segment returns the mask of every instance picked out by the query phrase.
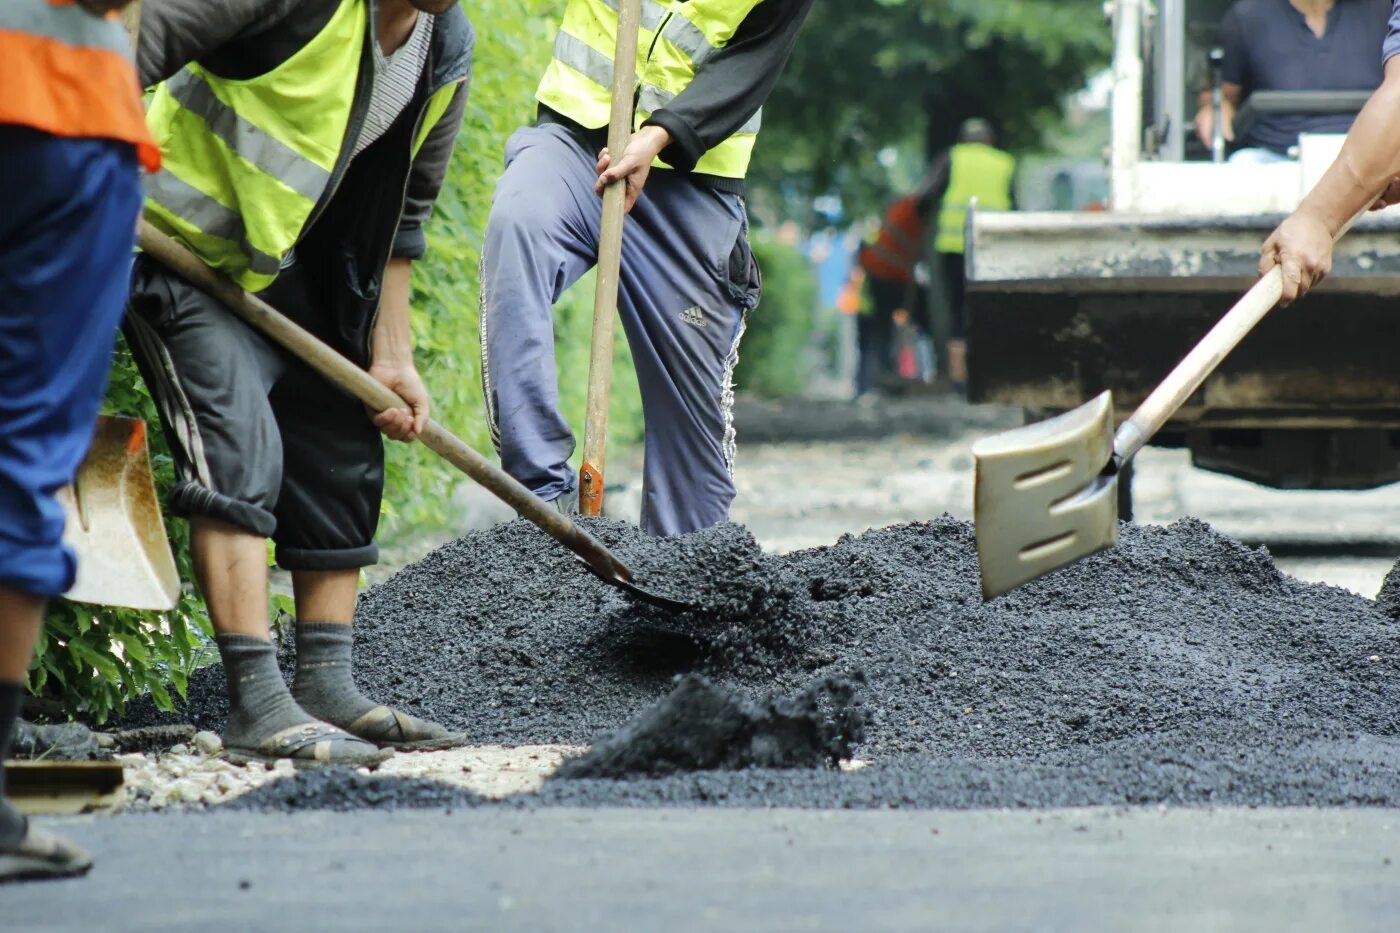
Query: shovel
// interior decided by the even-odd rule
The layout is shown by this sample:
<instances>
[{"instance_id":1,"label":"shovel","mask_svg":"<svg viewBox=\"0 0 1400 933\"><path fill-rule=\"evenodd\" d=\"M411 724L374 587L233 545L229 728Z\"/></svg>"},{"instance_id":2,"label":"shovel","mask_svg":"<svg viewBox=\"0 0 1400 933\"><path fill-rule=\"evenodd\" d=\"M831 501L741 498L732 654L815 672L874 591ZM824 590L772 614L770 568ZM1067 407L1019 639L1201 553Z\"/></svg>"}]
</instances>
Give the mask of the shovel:
<instances>
[{"instance_id":1,"label":"shovel","mask_svg":"<svg viewBox=\"0 0 1400 933\"><path fill-rule=\"evenodd\" d=\"M625 208L626 180L621 179L609 184L604 190L598 256L582 463L579 478L579 511L586 516L602 515L607 424L612 371L614 318L616 314ZM619 158L626 147L632 126L641 0L622 0L617 5L618 24L613 63L608 148L614 159Z\"/></svg>"},{"instance_id":2,"label":"shovel","mask_svg":"<svg viewBox=\"0 0 1400 933\"><path fill-rule=\"evenodd\" d=\"M256 296L249 294L186 249L143 219L138 240L142 249L180 276L222 302L241 319L276 342L335 385L377 412L404 405L400 397L366 372ZM631 571L607 548L564 515L556 511L434 420L419 436L420 441L573 552L597 578L653 605L672 610L691 609L690 604L643 588L633 583Z\"/></svg>"},{"instance_id":3,"label":"shovel","mask_svg":"<svg viewBox=\"0 0 1400 933\"><path fill-rule=\"evenodd\" d=\"M158 499L151 473L144 420L100 415L91 445L72 484L59 490L58 497L66 512L65 541L79 555L75 585L65 596L68 600L143 610L166 611L174 608L180 593L180 579L166 536Z\"/></svg>"},{"instance_id":4,"label":"shovel","mask_svg":"<svg viewBox=\"0 0 1400 933\"><path fill-rule=\"evenodd\" d=\"M1183 359L1114 434L1112 397L1109 391L1062 415L978 441L971 450L976 463L974 506L976 537L983 595L987 600L1117 543L1118 524L1118 484L1120 472L1240 342L1275 307L1282 294L1282 269L1277 265L1261 278ZM1339 240L1369 208L1369 204L1335 234Z\"/></svg>"}]
</instances>

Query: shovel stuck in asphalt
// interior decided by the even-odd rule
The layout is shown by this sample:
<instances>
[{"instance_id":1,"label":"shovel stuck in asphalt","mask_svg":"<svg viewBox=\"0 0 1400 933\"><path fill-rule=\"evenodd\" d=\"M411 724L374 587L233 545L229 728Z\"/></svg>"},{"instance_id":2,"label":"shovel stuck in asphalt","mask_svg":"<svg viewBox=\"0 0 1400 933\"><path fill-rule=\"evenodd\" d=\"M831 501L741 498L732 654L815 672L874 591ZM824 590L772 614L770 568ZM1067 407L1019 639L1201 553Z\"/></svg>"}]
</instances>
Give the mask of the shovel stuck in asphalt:
<instances>
[{"instance_id":1,"label":"shovel stuck in asphalt","mask_svg":"<svg viewBox=\"0 0 1400 933\"><path fill-rule=\"evenodd\" d=\"M92 444L72 483L58 492L66 513L65 540L79 555L76 585L65 595L69 600L144 610L166 611L175 607L180 591L179 575L166 535L149 460L144 420L100 415Z\"/></svg>"},{"instance_id":2,"label":"shovel stuck in asphalt","mask_svg":"<svg viewBox=\"0 0 1400 933\"><path fill-rule=\"evenodd\" d=\"M404 404L402 399L378 380L255 295L249 294L221 273L212 269L187 249L143 220L140 225L139 244L143 250L175 273L223 303L229 311L278 344L330 382L377 413ZM575 554L582 564L602 581L651 604L674 611L692 608L690 603L635 584L630 569L593 536L539 498L437 422L431 419L418 440Z\"/></svg>"},{"instance_id":3,"label":"shovel stuck in asphalt","mask_svg":"<svg viewBox=\"0 0 1400 933\"><path fill-rule=\"evenodd\" d=\"M1115 433L1111 392L1107 392L1062 415L978 441L971 449L976 463L974 516L983 595L987 600L1117 543L1119 473L1281 298L1283 281L1280 265L1261 278L1185 357ZM1366 210L1361 211L1335 235L1339 239Z\"/></svg>"}]
</instances>

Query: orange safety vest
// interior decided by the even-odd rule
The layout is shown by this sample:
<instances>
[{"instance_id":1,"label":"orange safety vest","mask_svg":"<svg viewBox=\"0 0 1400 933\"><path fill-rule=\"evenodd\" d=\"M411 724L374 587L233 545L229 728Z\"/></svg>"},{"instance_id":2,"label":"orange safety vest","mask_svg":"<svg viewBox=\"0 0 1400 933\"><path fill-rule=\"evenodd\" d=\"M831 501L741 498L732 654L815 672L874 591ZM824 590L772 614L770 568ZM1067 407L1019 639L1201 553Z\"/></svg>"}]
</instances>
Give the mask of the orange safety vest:
<instances>
[{"instance_id":1,"label":"orange safety vest","mask_svg":"<svg viewBox=\"0 0 1400 933\"><path fill-rule=\"evenodd\" d=\"M869 274L881 280L905 283L912 281L914 266L923 258L923 240L926 233L927 221L919 218L917 210L918 196L910 195L895 201L889 208L875 243L866 243L861 250L860 263Z\"/></svg>"},{"instance_id":2,"label":"orange safety vest","mask_svg":"<svg viewBox=\"0 0 1400 933\"><path fill-rule=\"evenodd\" d=\"M148 172L159 169L159 151L147 128L137 75L132 59L130 38L114 13L105 18L92 14L72 0L0 0L0 123L27 126L59 137L111 139L132 144Z\"/></svg>"}]
</instances>

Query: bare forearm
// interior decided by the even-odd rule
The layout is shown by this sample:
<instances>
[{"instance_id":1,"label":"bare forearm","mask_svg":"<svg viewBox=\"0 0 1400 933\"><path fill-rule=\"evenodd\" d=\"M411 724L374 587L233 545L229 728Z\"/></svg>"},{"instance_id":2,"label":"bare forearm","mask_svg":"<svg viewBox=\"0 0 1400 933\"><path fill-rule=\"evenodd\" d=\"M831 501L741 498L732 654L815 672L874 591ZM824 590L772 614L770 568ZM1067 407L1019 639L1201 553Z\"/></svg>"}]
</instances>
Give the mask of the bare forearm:
<instances>
[{"instance_id":1,"label":"bare forearm","mask_svg":"<svg viewBox=\"0 0 1400 933\"><path fill-rule=\"evenodd\" d=\"M1300 205L1299 212L1314 215L1334 234L1352 217L1375 200L1393 178L1400 174L1400 101L1400 58L1393 58L1387 63L1385 81L1360 112L1337 159Z\"/></svg>"},{"instance_id":2,"label":"bare forearm","mask_svg":"<svg viewBox=\"0 0 1400 933\"><path fill-rule=\"evenodd\" d=\"M411 363L413 358L413 345L411 328L410 302L412 261L405 258L393 258L387 264L382 288L380 310L373 337L373 358L376 363Z\"/></svg>"}]
</instances>

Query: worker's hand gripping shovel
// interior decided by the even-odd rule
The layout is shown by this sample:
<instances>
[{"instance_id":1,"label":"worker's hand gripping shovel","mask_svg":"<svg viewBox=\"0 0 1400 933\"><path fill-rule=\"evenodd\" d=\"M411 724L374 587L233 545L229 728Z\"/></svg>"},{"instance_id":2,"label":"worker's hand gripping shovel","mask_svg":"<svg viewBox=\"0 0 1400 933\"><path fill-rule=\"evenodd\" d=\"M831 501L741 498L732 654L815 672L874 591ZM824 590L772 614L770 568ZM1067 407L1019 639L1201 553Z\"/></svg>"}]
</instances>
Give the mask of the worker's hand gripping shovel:
<instances>
[{"instance_id":1,"label":"worker's hand gripping shovel","mask_svg":"<svg viewBox=\"0 0 1400 933\"><path fill-rule=\"evenodd\" d=\"M1118 482L1121 471L1241 341L1279 302L1283 288L1282 267L1276 266L1260 279L1187 355L1115 433L1111 393L1106 392L1066 414L978 441L971 449L976 463L974 514L983 596L989 599L1117 543L1118 524ZM1364 209L1335 234L1339 240L1364 213Z\"/></svg>"},{"instance_id":2,"label":"worker's hand gripping shovel","mask_svg":"<svg viewBox=\"0 0 1400 933\"><path fill-rule=\"evenodd\" d=\"M405 405L400 397L369 374L255 295L249 294L144 220L140 227L139 244L144 251L182 277L221 302L234 314L287 350L332 383L376 412ZM433 420L417 439L573 552L590 571L605 582L645 601L669 609L689 609L689 604L635 585L630 570L601 543Z\"/></svg>"},{"instance_id":3,"label":"worker's hand gripping shovel","mask_svg":"<svg viewBox=\"0 0 1400 933\"><path fill-rule=\"evenodd\" d=\"M579 510L584 516L602 515L607 424L612 370L614 320L616 313L625 207L626 178L611 182L604 191L598 257L582 464L579 479ZM613 65L612 102L608 134L608 147L614 159L620 158L627 146L632 127L641 0L622 0L618 5L618 25Z\"/></svg>"}]
</instances>

